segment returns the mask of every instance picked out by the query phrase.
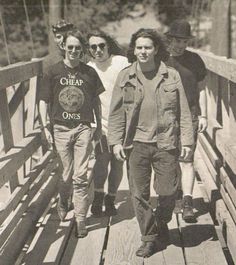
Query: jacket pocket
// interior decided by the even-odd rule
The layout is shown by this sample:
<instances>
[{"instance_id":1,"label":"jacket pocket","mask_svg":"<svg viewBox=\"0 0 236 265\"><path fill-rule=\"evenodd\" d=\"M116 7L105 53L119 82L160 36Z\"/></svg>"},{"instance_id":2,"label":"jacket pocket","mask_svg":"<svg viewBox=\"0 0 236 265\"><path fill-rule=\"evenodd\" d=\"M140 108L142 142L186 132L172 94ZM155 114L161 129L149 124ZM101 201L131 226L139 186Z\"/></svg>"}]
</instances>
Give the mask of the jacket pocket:
<instances>
[{"instance_id":1,"label":"jacket pocket","mask_svg":"<svg viewBox=\"0 0 236 265\"><path fill-rule=\"evenodd\" d=\"M164 110L169 110L167 109L175 110L177 109L178 95L178 90L176 85L175 83L173 84L163 85L163 106Z\"/></svg>"},{"instance_id":2,"label":"jacket pocket","mask_svg":"<svg viewBox=\"0 0 236 265\"><path fill-rule=\"evenodd\" d=\"M134 104L135 94L134 96L135 89L136 88L131 85L126 85L125 87L124 85L123 92L123 105L125 109L125 110L129 110L130 106L132 106Z\"/></svg>"}]
</instances>

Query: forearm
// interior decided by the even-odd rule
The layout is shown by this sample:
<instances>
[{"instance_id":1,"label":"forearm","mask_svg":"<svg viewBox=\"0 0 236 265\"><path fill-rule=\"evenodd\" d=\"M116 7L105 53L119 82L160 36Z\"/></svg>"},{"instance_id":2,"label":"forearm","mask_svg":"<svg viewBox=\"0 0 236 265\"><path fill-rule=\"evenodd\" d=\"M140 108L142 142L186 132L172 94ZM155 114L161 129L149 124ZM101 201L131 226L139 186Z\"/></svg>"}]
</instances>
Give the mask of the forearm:
<instances>
[{"instance_id":1,"label":"forearm","mask_svg":"<svg viewBox=\"0 0 236 265\"><path fill-rule=\"evenodd\" d=\"M207 100L205 86L205 80L202 81L198 83L199 93L199 103L201 112L201 116L206 117L207 117Z\"/></svg>"},{"instance_id":2,"label":"forearm","mask_svg":"<svg viewBox=\"0 0 236 265\"><path fill-rule=\"evenodd\" d=\"M101 105L100 98L97 96L94 100L94 112L97 125L97 127L101 127L100 128L102 127L101 121L102 117Z\"/></svg>"},{"instance_id":3,"label":"forearm","mask_svg":"<svg viewBox=\"0 0 236 265\"><path fill-rule=\"evenodd\" d=\"M41 119L42 126L45 127L47 124L48 108L48 104L45 101L41 100L40 99L39 106L39 112Z\"/></svg>"}]
</instances>

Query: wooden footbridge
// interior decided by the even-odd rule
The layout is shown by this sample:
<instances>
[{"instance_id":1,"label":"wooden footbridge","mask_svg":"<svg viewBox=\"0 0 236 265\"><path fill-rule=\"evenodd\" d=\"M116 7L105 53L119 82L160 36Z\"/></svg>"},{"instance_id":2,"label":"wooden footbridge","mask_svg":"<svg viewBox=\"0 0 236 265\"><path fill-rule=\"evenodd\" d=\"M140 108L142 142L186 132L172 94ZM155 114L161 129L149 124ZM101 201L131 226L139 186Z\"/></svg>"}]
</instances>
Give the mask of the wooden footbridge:
<instances>
[{"instance_id":1,"label":"wooden footbridge","mask_svg":"<svg viewBox=\"0 0 236 265\"><path fill-rule=\"evenodd\" d=\"M148 259L136 258L135 252L140 243L138 226L132 209L126 177L125 175L119 190L117 201L118 215L114 217L108 217L96 218L88 216L89 235L83 239L74 238L74 230L73 211L69 212L65 222L60 222L56 212L58 174L57 173L58 165L55 154L45 149L40 134L36 104L37 92L41 80L42 64L41 60L15 64L0 69L0 99L1 143L2 149L0 160L0 265L22 264L33 265L45 264L108 265L137 265L141 264L176 265L217 265L236 264L236 155L236 73L236 61L211 54L197 51L203 59L208 69L207 84L208 115L209 125L207 132L200 135L196 155L195 164L197 172L197 179L194 190L194 203L197 219L196 223L186 224L179 213L174 215L169 227L170 231L170 245L165 249L160 251ZM155 199L153 195L152 203L155 207ZM91 160L90 173L92 169L93 160Z\"/></svg>"}]
</instances>

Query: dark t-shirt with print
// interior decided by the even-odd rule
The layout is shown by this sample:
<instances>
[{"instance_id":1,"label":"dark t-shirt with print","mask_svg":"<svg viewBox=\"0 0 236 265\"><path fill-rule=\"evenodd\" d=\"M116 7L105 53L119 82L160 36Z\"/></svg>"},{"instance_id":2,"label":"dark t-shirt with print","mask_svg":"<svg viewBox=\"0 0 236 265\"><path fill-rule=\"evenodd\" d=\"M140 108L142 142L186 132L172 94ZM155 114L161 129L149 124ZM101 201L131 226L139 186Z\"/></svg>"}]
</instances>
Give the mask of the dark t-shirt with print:
<instances>
[{"instance_id":1,"label":"dark t-shirt with print","mask_svg":"<svg viewBox=\"0 0 236 265\"><path fill-rule=\"evenodd\" d=\"M39 100L42 100L50 104L51 110L51 119L54 124L61 124L67 126L75 126L81 122L94 122L93 108L94 106L94 98L104 91L103 85L97 73L92 67L88 66L81 62L77 67L71 68L65 65L63 61L61 61L49 67L48 72L44 74L41 88L39 94Z\"/></svg>"},{"instance_id":2,"label":"dark t-shirt with print","mask_svg":"<svg viewBox=\"0 0 236 265\"><path fill-rule=\"evenodd\" d=\"M206 68L204 63L199 55L190 51L186 50L185 51L182 56L170 56L166 64L174 68L179 72L187 98L191 112L193 116L196 116L200 114L199 99L199 95L198 82L202 81L205 78L206 74Z\"/></svg>"}]
</instances>

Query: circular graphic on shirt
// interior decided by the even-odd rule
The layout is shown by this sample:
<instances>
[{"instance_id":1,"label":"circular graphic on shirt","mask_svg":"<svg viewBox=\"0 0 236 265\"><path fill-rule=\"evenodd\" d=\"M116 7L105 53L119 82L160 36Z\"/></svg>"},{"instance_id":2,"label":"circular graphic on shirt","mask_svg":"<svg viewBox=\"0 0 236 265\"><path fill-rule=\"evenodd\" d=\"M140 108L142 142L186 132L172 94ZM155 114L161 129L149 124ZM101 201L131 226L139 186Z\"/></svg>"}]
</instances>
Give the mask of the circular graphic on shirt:
<instances>
[{"instance_id":1,"label":"circular graphic on shirt","mask_svg":"<svg viewBox=\"0 0 236 265\"><path fill-rule=\"evenodd\" d=\"M75 86L68 86L64 88L63 88L60 93L59 96L59 102L63 109L68 112L76 112L83 106L84 100L84 94L82 91L82 90Z\"/></svg>"}]
</instances>

